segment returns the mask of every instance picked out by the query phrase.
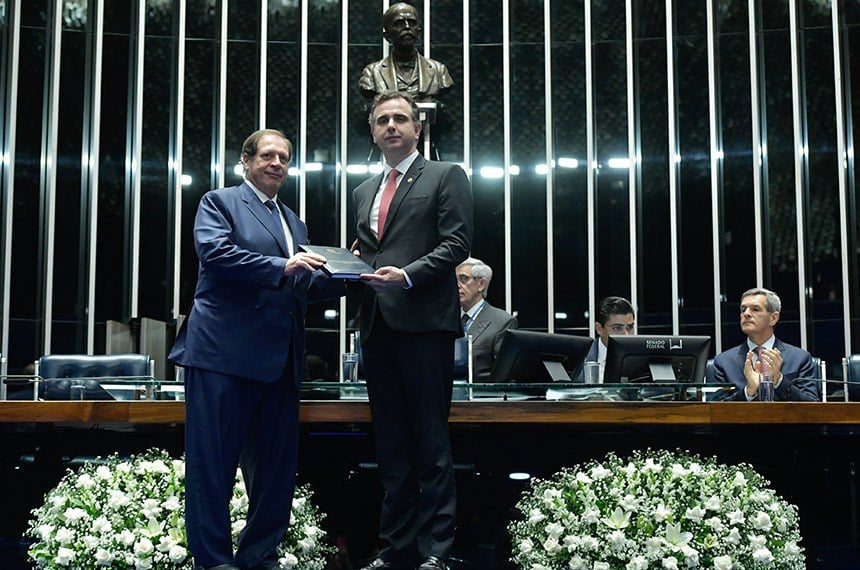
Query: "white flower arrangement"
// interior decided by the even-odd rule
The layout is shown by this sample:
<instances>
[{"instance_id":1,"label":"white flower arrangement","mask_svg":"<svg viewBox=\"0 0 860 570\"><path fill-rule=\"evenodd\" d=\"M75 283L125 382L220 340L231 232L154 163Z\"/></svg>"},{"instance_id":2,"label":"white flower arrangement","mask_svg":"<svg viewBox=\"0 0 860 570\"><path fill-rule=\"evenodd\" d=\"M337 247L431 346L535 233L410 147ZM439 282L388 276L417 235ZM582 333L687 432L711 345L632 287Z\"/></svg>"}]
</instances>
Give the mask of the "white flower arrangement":
<instances>
[{"instance_id":1,"label":"white flower arrangement","mask_svg":"<svg viewBox=\"0 0 860 570\"><path fill-rule=\"evenodd\" d=\"M28 551L37 568L58 569L95 569L100 568L150 570L192 569L193 565L186 538L184 517L185 495L184 490L185 464L183 459L173 459L164 451L150 450L143 454L126 458L115 455L85 465L77 471L69 470L56 487L47 493L44 504L34 511L25 536L36 540ZM312 493L307 486L298 486L294 495L290 525L279 549L279 563L295 570L321 570L332 550L325 542L326 536L320 525L324 516L311 501ZM248 499L240 470L237 476L230 508L234 544L245 523Z\"/></svg>"},{"instance_id":2,"label":"white flower arrangement","mask_svg":"<svg viewBox=\"0 0 860 570\"><path fill-rule=\"evenodd\" d=\"M708 568L718 570L805 569L805 559L799 532L797 509L768 488L769 482L747 465L728 466L687 453L645 450L623 459L610 452L603 462L592 461L572 468L565 468L547 480L534 480L516 506L518 517L508 527L512 540L512 560L519 568L533 570L563 569L568 570L631 570Z\"/></svg>"}]
</instances>

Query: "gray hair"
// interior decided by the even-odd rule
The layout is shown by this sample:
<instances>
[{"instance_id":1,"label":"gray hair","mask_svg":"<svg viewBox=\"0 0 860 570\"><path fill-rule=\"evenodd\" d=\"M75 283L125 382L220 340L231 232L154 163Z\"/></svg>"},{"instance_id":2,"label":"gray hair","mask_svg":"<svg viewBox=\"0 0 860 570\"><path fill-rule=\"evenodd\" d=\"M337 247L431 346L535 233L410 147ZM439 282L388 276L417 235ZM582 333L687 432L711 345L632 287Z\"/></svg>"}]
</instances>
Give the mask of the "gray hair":
<instances>
[{"instance_id":1,"label":"gray hair","mask_svg":"<svg viewBox=\"0 0 860 570\"><path fill-rule=\"evenodd\" d=\"M766 310L770 313L781 311L781 301L779 296L773 291L763 288L753 288L744 292L741 297L741 303L746 297L760 295L766 296Z\"/></svg>"},{"instance_id":2,"label":"gray hair","mask_svg":"<svg viewBox=\"0 0 860 570\"><path fill-rule=\"evenodd\" d=\"M489 286L493 273L492 269L480 259L469 257L457 267L470 266L472 270L472 275L474 279L485 279L486 282L484 290L482 292L482 296L486 298Z\"/></svg>"}]
</instances>

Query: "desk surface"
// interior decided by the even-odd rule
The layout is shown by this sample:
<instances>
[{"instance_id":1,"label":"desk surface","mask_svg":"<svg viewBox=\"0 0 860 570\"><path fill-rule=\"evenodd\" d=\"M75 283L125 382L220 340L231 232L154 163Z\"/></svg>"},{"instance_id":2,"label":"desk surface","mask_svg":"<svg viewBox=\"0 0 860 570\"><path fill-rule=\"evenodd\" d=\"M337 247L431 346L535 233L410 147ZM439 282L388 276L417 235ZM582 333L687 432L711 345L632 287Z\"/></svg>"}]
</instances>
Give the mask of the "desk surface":
<instances>
[{"instance_id":1,"label":"desk surface","mask_svg":"<svg viewBox=\"0 0 860 570\"><path fill-rule=\"evenodd\" d=\"M450 423L473 424L500 423L637 424L717 425L728 424L826 424L860 425L860 403L831 402L827 403L685 402L586 402L552 401L457 401L452 404ZM95 423L160 424L183 423L185 418L184 401L0 401L0 423ZM300 421L304 423L367 423L372 421L367 401L303 401L300 410Z\"/></svg>"}]
</instances>

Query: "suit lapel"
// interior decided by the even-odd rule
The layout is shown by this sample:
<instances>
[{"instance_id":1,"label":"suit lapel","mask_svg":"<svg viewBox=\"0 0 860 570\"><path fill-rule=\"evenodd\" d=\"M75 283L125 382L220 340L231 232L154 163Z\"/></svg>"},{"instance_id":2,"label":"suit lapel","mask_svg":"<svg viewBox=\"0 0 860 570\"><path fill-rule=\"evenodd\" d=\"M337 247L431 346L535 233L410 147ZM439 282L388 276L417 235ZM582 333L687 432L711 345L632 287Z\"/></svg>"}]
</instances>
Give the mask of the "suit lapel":
<instances>
[{"instance_id":1,"label":"suit lapel","mask_svg":"<svg viewBox=\"0 0 860 570\"><path fill-rule=\"evenodd\" d=\"M278 228L274 219L268 207L263 204L251 188L247 184L243 183L240 187L242 191L242 197L252 214L275 241L282 252L287 258L289 254L282 228ZM282 210L282 214L288 219L288 217ZM296 233L291 229L294 235Z\"/></svg>"}]
</instances>

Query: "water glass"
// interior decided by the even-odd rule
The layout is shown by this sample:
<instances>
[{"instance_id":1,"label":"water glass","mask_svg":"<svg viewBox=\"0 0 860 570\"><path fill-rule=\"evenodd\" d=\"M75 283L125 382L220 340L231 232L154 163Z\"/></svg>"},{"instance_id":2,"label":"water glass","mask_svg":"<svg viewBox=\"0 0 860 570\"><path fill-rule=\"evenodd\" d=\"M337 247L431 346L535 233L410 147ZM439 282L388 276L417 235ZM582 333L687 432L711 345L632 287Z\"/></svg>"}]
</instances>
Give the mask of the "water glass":
<instances>
[{"instance_id":1,"label":"water glass","mask_svg":"<svg viewBox=\"0 0 860 570\"><path fill-rule=\"evenodd\" d=\"M69 400L84 400L85 396L86 386L81 383L71 383L69 387Z\"/></svg>"},{"instance_id":2,"label":"water glass","mask_svg":"<svg viewBox=\"0 0 860 570\"><path fill-rule=\"evenodd\" d=\"M356 382L358 373L358 353L352 352L347 352L342 355L342 369L341 382Z\"/></svg>"},{"instance_id":3,"label":"water glass","mask_svg":"<svg viewBox=\"0 0 860 570\"><path fill-rule=\"evenodd\" d=\"M775 391L773 375L769 373L762 373L759 390L759 400L763 402L774 402L774 391Z\"/></svg>"},{"instance_id":4,"label":"water glass","mask_svg":"<svg viewBox=\"0 0 860 570\"><path fill-rule=\"evenodd\" d=\"M584 383L589 384L598 384L602 383L600 376L600 367L599 362L593 361L586 361L583 366L583 373Z\"/></svg>"}]
</instances>

